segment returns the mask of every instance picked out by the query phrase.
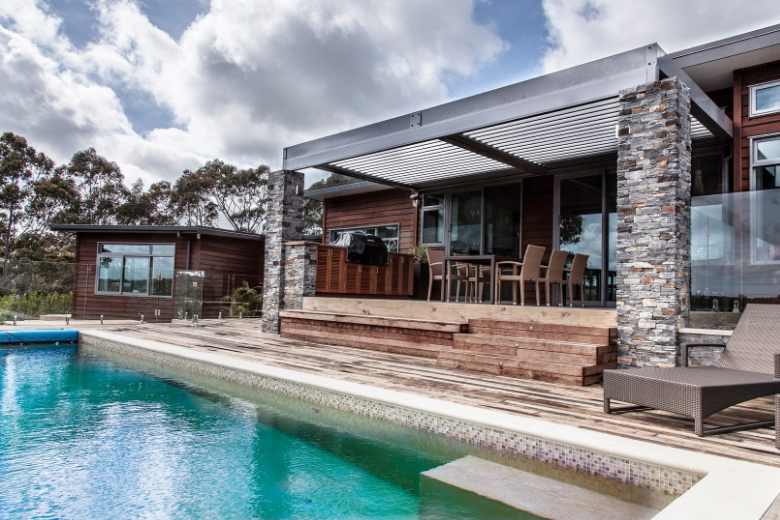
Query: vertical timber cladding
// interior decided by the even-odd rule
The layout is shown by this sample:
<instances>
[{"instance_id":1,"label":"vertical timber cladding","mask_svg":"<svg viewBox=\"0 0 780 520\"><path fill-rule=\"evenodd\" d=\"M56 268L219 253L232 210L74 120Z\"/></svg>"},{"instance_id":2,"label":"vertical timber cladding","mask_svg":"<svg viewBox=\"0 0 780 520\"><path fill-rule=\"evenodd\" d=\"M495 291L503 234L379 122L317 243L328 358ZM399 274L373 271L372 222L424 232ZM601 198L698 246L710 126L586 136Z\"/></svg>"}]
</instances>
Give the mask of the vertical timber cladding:
<instances>
[{"instance_id":1,"label":"vertical timber cladding","mask_svg":"<svg viewBox=\"0 0 780 520\"><path fill-rule=\"evenodd\" d=\"M750 139L752 137L780 132L780 113L768 114L750 117L750 86L780 79L780 61L734 72L735 102L739 104L739 110L735 110L734 124L739 130L739 136L735 135L735 154L739 154L740 159L734 173L735 177L734 181L735 191L748 191L750 187L750 179L751 175L750 166L751 162Z\"/></svg>"},{"instance_id":2,"label":"vertical timber cladding","mask_svg":"<svg viewBox=\"0 0 780 520\"><path fill-rule=\"evenodd\" d=\"M617 237L617 313L620 366L674 366L679 327L684 327L689 315L690 239L689 221L691 144L690 133L690 90L675 77L620 91L619 123Z\"/></svg>"},{"instance_id":3,"label":"vertical timber cladding","mask_svg":"<svg viewBox=\"0 0 780 520\"><path fill-rule=\"evenodd\" d=\"M335 229L400 224L398 252L406 253L417 241L415 234L418 212L410 198L410 190L396 189L390 189L364 194L343 196L326 199L323 204L323 244L328 244L330 239L330 231Z\"/></svg>"},{"instance_id":4,"label":"vertical timber cladding","mask_svg":"<svg viewBox=\"0 0 780 520\"><path fill-rule=\"evenodd\" d=\"M520 255L524 255L528 245L535 245L545 247L545 253L543 259L544 263L548 262L553 246L554 208L554 179L551 175L528 178L523 181L521 231L522 242ZM533 283L526 283L524 288L526 301L535 303L536 295ZM543 306L547 304L543 286L542 285L540 298Z\"/></svg>"},{"instance_id":5,"label":"vertical timber cladding","mask_svg":"<svg viewBox=\"0 0 780 520\"><path fill-rule=\"evenodd\" d=\"M279 310L283 309L285 290L295 290L295 287L285 288L285 254L284 244L288 242L297 242L302 240L303 222L303 207L304 177L303 173L285 170L281 170L269 173L267 189L268 197L266 205L266 228L263 300L263 313L261 329L264 333L279 333Z\"/></svg>"}]
</instances>

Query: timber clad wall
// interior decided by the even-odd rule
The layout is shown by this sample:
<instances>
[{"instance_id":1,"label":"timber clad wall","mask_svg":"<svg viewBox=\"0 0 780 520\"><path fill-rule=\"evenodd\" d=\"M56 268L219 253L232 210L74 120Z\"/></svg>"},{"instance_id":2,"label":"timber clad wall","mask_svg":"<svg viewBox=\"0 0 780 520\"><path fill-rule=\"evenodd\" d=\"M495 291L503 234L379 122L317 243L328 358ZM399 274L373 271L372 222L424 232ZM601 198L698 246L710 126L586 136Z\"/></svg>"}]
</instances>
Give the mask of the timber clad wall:
<instances>
[{"instance_id":1,"label":"timber clad wall","mask_svg":"<svg viewBox=\"0 0 780 520\"><path fill-rule=\"evenodd\" d=\"M330 230L336 229L378 225L400 224L399 235L399 253L406 253L415 242L414 237L417 220L417 209L413 206L410 198L411 192L407 190L394 189L381 191L326 199L324 203L323 228L323 243L328 245L330 238Z\"/></svg>"},{"instance_id":2,"label":"timber clad wall","mask_svg":"<svg viewBox=\"0 0 780 520\"><path fill-rule=\"evenodd\" d=\"M750 118L750 86L780 79L780 62L774 62L762 66L736 71L734 76L735 98L734 120L735 130L735 143L739 141L741 151L739 163L735 165L734 191L746 191L750 189L750 137L773 133L780 132L780 113L769 114Z\"/></svg>"},{"instance_id":3,"label":"timber clad wall","mask_svg":"<svg viewBox=\"0 0 780 520\"><path fill-rule=\"evenodd\" d=\"M78 233L76 244L76 261L79 265L73 295L72 316L94 318L103 315L107 318L118 318L139 319L142 314L146 320L154 320L156 309L160 309L160 319L170 319L174 317L174 297L121 296L95 295L98 243L159 243L176 244L174 266L175 271L185 270L187 266L187 249L188 237L191 243L190 260L190 270L202 270L207 272L206 287L204 291L204 302L219 298L215 291L224 290L226 281L220 285L222 275L240 274L253 276L257 283L263 282L264 242L260 240L217 236L202 234L200 241L193 234L180 239L173 233L130 233L112 232L108 233Z\"/></svg>"},{"instance_id":4,"label":"timber clad wall","mask_svg":"<svg viewBox=\"0 0 780 520\"><path fill-rule=\"evenodd\" d=\"M543 262L547 263L553 247L554 201L554 178L549 176L527 178L523 181L522 238L521 255L524 255L528 245L535 245L542 246L546 249ZM536 293L533 284L527 283L525 287L525 295L526 301L535 304ZM543 285L540 285L541 301L542 305L546 304Z\"/></svg>"}]
</instances>

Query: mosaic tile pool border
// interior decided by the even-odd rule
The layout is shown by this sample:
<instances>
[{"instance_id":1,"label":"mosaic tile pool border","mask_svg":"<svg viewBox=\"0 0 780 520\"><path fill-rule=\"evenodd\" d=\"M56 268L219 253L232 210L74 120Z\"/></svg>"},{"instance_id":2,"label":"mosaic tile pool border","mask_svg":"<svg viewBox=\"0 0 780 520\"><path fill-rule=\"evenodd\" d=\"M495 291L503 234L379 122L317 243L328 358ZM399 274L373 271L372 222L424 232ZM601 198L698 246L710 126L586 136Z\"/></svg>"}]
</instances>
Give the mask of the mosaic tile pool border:
<instances>
[{"instance_id":1,"label":"mosaic tile pool border","mask_svg":"<svg viewBox=\"0 0 780 520\"><path fill-rule=\"evenodd\" d=\"M84 345L100 348L223 379L302 399L311 402L459 440L471 444L532 459L675 496L681 495L703 478L695 474L631 460L593 450L571 446L515 432L440 416L434 413L415 410L370 399L315 387L304 384L162 352L83 334L80 341Z\"/></svg>"}]
</instances>

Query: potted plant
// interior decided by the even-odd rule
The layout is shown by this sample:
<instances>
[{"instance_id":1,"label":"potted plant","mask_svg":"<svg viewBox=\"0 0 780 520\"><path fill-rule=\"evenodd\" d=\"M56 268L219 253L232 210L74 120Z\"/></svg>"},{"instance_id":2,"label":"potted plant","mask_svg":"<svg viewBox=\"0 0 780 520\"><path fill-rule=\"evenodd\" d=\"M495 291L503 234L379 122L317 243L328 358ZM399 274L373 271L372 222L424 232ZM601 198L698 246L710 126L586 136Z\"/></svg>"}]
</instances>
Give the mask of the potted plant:
<instances>
[{"instance_id":1,"label":"potted plant","mask_svg":"<svg viewBox=\"0 0 780 520\"><path fill-rule=\"evenodd\" d=\"M409 252L414 256L414 289L412 299L426 300L429 282L429 275L428 260L426 252L428 248L428 244L418 244L410 248Z\"/></svg>"}]
</instances>

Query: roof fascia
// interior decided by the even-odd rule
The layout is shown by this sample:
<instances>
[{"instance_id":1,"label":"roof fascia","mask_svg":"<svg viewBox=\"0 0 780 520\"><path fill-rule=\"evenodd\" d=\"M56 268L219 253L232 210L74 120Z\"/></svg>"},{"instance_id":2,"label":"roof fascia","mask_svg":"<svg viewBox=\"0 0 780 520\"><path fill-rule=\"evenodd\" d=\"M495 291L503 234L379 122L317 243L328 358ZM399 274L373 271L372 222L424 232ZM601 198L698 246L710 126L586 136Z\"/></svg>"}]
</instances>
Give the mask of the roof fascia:
<instances>
[{"instance_id":1,"label":"roof fascia","mask_svg":"<svg viewBox=\"0 0 780 520\"><path fill-rule=\"evenodd\" d=\"M659 79L657 63L659 49L657 44L651 44L589 63L542 76L404 116L293 146L284 149L284 169L297 170L309 167L320 167L324 164L451 135L617 96L620 90ZM365 180L383 182L374 178ZM352 172L344 174L355 176Z\"/></svg>"},{"instance_id":2,"label":"roof fascia","mask_svg":"<svg viewBox=\"0 0 780 520\"><path fill-rule=\"evenodd\" d=\"M346 195L386 190L391 188L391 187L373 182L366 181L362 181L335 184L314 189L304 190L304 198L321 201L330 198Z\"/></svg>"},{"instance_id":3,"label":"roof fascia","mask_svg":"<svg viewBox=\"0 0 780 520\"><path fill-rule=\"evenodd\" d=\"M201 234L206 235L230 237L253 240L265 240L265 235L238 232L216 228L193 226L127 226L119 225L115 226L109 225L104 226L100 225L66 224L51 224L50 231L74 233L85 232L93 233L97 232L110 233L131 233L135 234L140 233L146 234L155 233L170 233Z\"/></svg>"},{"instance_id":4,"label":"roof fascia","mask_svg":"<svg viewBox=\"0 0 780 520\"><path fill-rule=\"evenodd\" d=\"M678 51L667 55L678 66L683 69L769 47L780 45L780 24L778 24L729 38Z\"/></svg>"}]
</instances>

